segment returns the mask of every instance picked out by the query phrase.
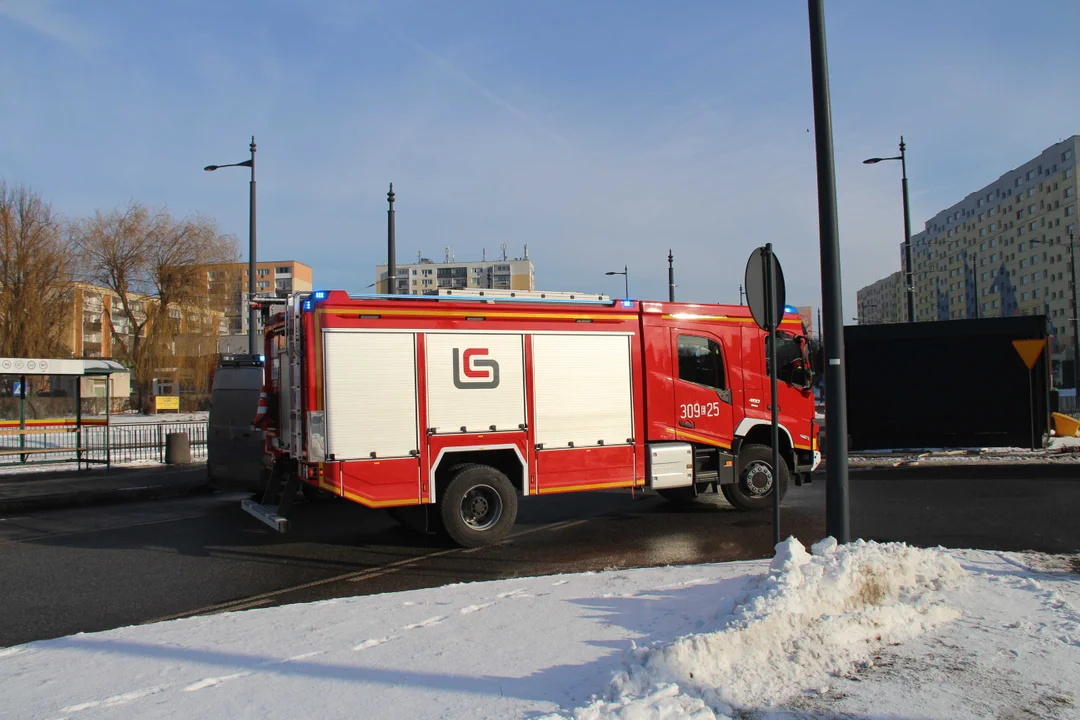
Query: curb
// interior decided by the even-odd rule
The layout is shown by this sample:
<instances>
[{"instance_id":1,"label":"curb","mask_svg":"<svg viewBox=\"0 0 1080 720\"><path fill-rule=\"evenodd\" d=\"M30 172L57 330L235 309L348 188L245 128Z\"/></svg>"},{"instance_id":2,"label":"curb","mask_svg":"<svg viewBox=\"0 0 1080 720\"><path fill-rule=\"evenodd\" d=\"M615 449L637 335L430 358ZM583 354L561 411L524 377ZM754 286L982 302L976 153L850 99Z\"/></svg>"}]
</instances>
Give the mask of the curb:
<instances>
[{"instance_id":1,"label":"curb","mask_svg":"<svg viewBox=\"0 0 1080 720\"><path fill-rule=\"evenodd\" d=\"M916 479L965 480L978 479L1063 479L1080 480L1080 463L1024 462L1026 463L957 463L953 464L943 463L920 465L888 466L849 466L848 473L851 478L870 480L911 478ZM824 465L814 473L814 481L825 479Z\"/></svg>"},{"instance_id":2,"label":"curb","mask_svg":"<svg viewBox=\"0 0 1080 720\"><path fill-rule=\"evenodd\" d=\"M197 494L208 494L215 491L205 479L187 482L165 485L112 488L61 493L0 500L0 515L18 512L115 504L137 501L168 499Z\"/></svg>"}]
</instances>

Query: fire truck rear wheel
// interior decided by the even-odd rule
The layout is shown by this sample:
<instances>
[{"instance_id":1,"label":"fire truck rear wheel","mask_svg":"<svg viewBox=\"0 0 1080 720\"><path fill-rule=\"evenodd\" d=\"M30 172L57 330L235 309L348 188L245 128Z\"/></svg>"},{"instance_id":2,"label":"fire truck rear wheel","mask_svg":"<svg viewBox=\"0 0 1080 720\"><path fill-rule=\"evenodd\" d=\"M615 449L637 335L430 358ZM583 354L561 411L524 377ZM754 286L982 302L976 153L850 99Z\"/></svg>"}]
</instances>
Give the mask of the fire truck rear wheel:
<instances>
[{"instance_id":1,"label":"fire truck rear wheel","mask_svg":"<svg viewBox=\"0 0 1080 720\"><path fill-rule=\"evenodd\" d=\"M739 468L735 483L721 486L721 490L725 498L735 507L741 510L762 510L772 507L772 493L779 483L781 501L786 493L789 477L789 470L786 462L781 456L778 473L774 472L771 466L771 447L759 444L748 444L741 447L738 458ZM777 484L777 474L780 480Z\"/></svg>"},{"instance_id":2,"label":"fire truck rear wheel","mask_svg":"<svg viewBox=\"0 0 1080 720\"><path fill-rule=\"evenodd\" d=\"M515 523L518 507L517 492L505 474L490 466L470 464L454 468L451 480L442 493L440 504L440 516L446 534L458 545L471 548L487 546L498 542L506 536Z\"/></svg>"}]
</instances>

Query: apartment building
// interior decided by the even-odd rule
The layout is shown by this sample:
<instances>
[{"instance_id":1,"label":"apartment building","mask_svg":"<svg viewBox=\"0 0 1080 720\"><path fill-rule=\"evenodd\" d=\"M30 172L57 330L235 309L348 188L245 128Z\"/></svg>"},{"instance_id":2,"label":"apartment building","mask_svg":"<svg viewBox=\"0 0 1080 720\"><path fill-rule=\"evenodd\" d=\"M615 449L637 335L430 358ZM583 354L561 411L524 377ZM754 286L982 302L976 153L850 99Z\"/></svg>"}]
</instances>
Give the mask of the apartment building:
<instances>
[{"instance_id":1,"label":"apartment building","mask_svg":"<svg viewBox=\"0 0 1080 720\"><path fill-rule=\"evenodd\" d=\"M223 333L219 343L220 351L224 353L248 352L248 292L249 268L247 263L233 263L225 265L207 266L208 280L211 294L226 298L226 313L227 331ZM313 275L311 267L294 260L256 262L256 293L261 294L271 294L286 295L292 292L313 290ZM258 327L256 332L261 332L262 328Z\"/></svg>"},{"instance_id":2,"label":"apartment building","mask_svg":"<svg viewBox=\"0 0 1080 720\"><path fill-rule=\"evenodd\" d=\"M857 307L858 315L856 320L858 324L900 323L906 321L906 304L902 271L896 271L890 275L857 291Z\"/></svg>"},{"instance_id":3,"label":"apartment building","mask_svg":"<svg viewBox=\"0 0 1080 720\"><path fill-rule=\"evenodd\" d=\"M922 231L912 236L912 248L916 319L921 321L1036 314L1046 314L1054 332L1052 355L1056 383L1072 376L1072 303L1070 238L1076 238L1078 207L1077 156L1080 151L1080 136L1075 135L1047 148L1043 152L927 220Z\"/></svg>"},{"instance_id":4,"label":"apartment building","mask_svg":"<svg viewBox=\"0 0 1080 720\"><path fill-rule=\"evenodd\" d=\"M534 267L528 256L527 246L524 257L511 259L505 257L501 259L464 262L455 262L448 252L446 262L438 263L426 258L418 257L418 263L396 265L396 294L427 295L437 294L439 289L455 289L478 288L534 291ZM387 266L383 264L376 267L376 281L373 285L382 293L387 292Z\"/></svg>"},{"instance_id":5,"label":"apartment building","mask_svg":"<svg viewBox=\"0 0 1080 720\"><path fill-rule=\"evenodd\" d=\"M86 283L77 283L72 287L70 319L65 328L64 341L75 358L115 358L124 356L122 344L130 347L134 337L134 327L122 307L120 298L111 289ZM168 314L178 334L219 335L227 330L226 320L222 312L196 308L169 307ZM153 298L137 295L129 295L130 307L136 323L141 324L146 320L148 308L158 301ZM145 336L149 325L143 325L140 336Z\"/></svg>"}]
</instances>

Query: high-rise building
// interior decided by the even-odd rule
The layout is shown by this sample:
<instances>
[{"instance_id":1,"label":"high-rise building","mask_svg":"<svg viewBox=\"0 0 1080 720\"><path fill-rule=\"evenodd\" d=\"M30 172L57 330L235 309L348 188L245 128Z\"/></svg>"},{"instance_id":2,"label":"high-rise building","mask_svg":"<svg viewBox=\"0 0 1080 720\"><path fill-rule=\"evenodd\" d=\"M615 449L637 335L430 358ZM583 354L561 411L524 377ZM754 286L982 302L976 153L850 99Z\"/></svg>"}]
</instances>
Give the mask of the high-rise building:
<instances>
[{"instance_id":1,"label":"high-rise building","mask_svg":"<svg viewBox=\"0 0 1080 720\"><path fill-rule=\"evenodd\" d=\"M898 323L906 320L906 309L902 274L901 270L896 272L857 291L858 323L863 324Z\"/></svg>"},{"instance_id":2,"label":"high-rise building","mask_svg":"<svg viewBox=\"0 0 1080 720\"><path fill-rule=\"evenodd\" d=\"M534 266L528 258L527 249L523 258L456 262L448 252L446 262L438 263L426 258L419 258L417 263L396 265L396 294L433 295L440 289L467 289L472 288L534 291ZM376 281L374 285L380 293L387 293L387 266L383 264L376 267Z\"/></svg>"},{"instance_id":3,"label":"high-rise building","mask_svg":"<svg viewBox=\"0 0 1080 720\"><path fill-rule=\"evenodd\" d=\"M211 292L222 295L227 299L225 315L229 331L220 338L220 351L226 353L242 353L248 350L248 286L249 275L247 263L232 263L224 265L207 266L208 280ZM256 263L256 293L286 295L293 292L313 290L312 267L293 260L289 261L265 261ZM261 332L261 326L256 331Z\"/></svg>"},{"instance_id":4,"label":"high-rise building","mask_svg":"<svg viewBox=\"0 0 1080 720\"><path fill-rule=\"evenodd\" d=\"M1040 314L1047 315L1053 332L1052 352L1055 381L1073 383L1073 330L1070 318L1076 317L1072 299L1070 242L1077 241L1078 187L1076 175L1080 136L1075 135L1056 144L929 219L921 232L912 236L912 248L916 321Z\"/></svg>"}]
</instances>

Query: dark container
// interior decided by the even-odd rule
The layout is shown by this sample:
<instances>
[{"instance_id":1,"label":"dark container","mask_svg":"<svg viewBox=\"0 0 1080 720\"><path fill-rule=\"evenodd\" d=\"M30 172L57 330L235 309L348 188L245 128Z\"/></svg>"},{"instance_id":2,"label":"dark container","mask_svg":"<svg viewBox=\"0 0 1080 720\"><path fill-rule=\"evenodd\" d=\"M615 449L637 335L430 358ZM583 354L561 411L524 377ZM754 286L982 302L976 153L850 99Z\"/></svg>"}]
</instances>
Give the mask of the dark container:
<instances>
[{"instance_id":1,"label":"dark container","mask_svg":"<svg viewBox=\"0 0 1080 720\"><path fill-rule=\"evenodd\" d=\"M916 448L1041 447L1049 425L1050 401L1050 326L1045 315L892 324L845 326L845 343L850 449L854 451ZM1012 342L1016 340L1043 340L1047 343L1030 371Z\"/></svg>"}]
</instances>

